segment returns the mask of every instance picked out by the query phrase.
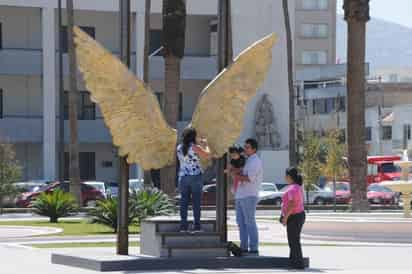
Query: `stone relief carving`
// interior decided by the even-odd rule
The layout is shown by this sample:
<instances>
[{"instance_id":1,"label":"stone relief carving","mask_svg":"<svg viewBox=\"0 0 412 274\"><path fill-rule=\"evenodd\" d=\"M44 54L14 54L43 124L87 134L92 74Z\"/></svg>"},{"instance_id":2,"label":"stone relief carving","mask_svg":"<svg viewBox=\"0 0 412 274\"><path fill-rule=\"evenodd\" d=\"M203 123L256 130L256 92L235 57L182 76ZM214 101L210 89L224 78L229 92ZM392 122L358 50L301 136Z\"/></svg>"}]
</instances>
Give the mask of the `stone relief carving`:
<instances>
[{"instance_id":1,"label":"stone relief carving","mask_svg":"<svg viewBox=\"0 0 412 274\"><path fill-rule=\"evenodd\" d=\"M267 94L264 94L261 99L258 103L256 107L255 118L255 135L261 149L268 150L274 150L279 149L281 144L280 135L277 129L276 119L274 113L272 104L269 99Z\"/></svg>"}]
</instances>

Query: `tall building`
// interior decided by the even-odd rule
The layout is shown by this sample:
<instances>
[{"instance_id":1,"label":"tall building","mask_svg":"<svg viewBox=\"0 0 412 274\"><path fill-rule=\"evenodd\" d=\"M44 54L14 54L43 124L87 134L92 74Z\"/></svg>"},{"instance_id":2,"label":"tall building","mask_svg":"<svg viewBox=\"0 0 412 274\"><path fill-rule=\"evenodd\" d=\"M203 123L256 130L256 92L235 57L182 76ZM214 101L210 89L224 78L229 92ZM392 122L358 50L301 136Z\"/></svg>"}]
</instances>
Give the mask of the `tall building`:
<instances>
[{"instance_id":1,"label":"tall building","mask_svg":"<svg viewBox=\"0 0 412 274\"><path fill-rule=\"evenodd\" d=\"M0 0L0 141L15 144L17 157L23 168L23 179L54 179L58 177L59 112L58 33L57 0L28 0L24 1ZM273 52L274 65L259 95L263 93L269 94L281 129L281 147L286 151L288 146L288 109L285 35L282 12L281 1L259 0L259 5L248 0L235 0L233 4L233 40L235 54L239 53L253 42L271 32L276 32L280 39ZM217 0L189 0L187 4L187 22L185 55L182 61L179 119L179 128L184 127L190 119L201 91L217 73L216 55L217 51L216 26L217 14ZM78 107L81 180L117 180L117 163L116 150L113 146L110 133L105 125L98 107L92 101L81 80L77 84L80 91ZM115 54L119 54L119 35L118 0L75 0L75 23ZM164 60L158 53L161 43L162 30L161 0L152 0L150 27L151 31L150 45L153 55L150 59L150 84L161 102L164 89ZM143 70L144 24L144 1L132 1L132 60L131 68L141 79ZM256 100L250 104L245 119L245 128L241 138L253 136ZM64 38L63 44L64 90L68 90L67 42ZM65 134L66 152L69 138L69 128L66 120L65 125ZM68 110L67 97L64 93L64 109L66 119ZM266 176L274 176L273 169L268 164ZM291 19L294 23L294 1L291 1ZM283 178L283 164L279 168L278 177ZM287 159L282 156L277 156L282 158L287 166ZM63 26L67 18L63 15ZM66 163L66 178L68 172ZM133 168L135 174L137 169Z\"/></svg>"},{"instance_id":2,"label":"tall building","mask_svg":"<svg viewBox=\"0 0 412 274\"><path fill-rule=\"evenodd\" d=\"M295 13L295 59L296 69L299 70L309 67L321 65L330 65L336 63L336 13L337 5L336 0L296 0Z\"/></svg>"}]
</instances>

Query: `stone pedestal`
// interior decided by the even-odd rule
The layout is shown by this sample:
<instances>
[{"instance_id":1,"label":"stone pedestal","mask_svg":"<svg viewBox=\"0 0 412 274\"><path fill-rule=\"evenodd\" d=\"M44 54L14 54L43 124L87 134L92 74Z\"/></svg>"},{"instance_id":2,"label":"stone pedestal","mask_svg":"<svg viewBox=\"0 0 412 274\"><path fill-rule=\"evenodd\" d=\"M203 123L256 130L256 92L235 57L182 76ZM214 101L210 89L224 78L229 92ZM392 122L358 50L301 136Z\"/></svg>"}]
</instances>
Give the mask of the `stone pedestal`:
<instances>
[{"instance_id":1,"label":"stone pedestal","mask_svg":"<svg viewBox=\"0 0 412 274\"><path fill-rule=\"evenodd\" d=\"M216 232L216 219L202 219L202 232L193 233L189 232L179 232L180 224L180 219L177 217L155 217L143 221L141 225L141 241L140 246L141 250L141 254L157 257L185 257L221 257L228 256L227 243L220 241L220 234Z\"/></svg>"}]
</instances>

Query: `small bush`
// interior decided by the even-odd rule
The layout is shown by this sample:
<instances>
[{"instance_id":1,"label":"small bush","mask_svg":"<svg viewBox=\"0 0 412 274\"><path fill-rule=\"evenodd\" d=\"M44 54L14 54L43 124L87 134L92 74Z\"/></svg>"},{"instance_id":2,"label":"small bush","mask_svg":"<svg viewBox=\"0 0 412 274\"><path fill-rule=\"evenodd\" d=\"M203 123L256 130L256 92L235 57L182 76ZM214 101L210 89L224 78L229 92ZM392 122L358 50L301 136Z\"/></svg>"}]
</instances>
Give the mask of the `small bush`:
<instances>
[{"instance_id":1,"label":"small bush","mask_svg":"<svg viewBox=\"0 0 412 274\"><path fill-rule=\"evenodd\" d=\"M132 193L130 198L131 202L132 211L135 217L138 224L144 219L148 217L161 216L174 214L176 212L176 208L173 202L168 195L161 191L155 188L146 187L139 191Z\"/></svg>"},{"instance_id":2,"label":"small bush","mask_svg":"<svg viewBox=\"0 0 412 274\"><path fill-rule=\"evenodd\" d=\"M88 213L91 223L101 224L112 228L117 233L118 199L110 197L105 200L100 200L96 202L96 207L92 208ZM131 213L130 206L129 202L129 224L131 224L135 216Z\"/></svg>"},{"instance_id":3,"label":"small bush","mask_svg":"<svg viewBox=\"0 0 412 274\"><path fill-rule=\"evenodd\" d=\"M64 192L58 188L51 193L41 193L38 198L33 201L31 206L36 214L49 217L51 223L57 223L59 218L69 216L77 211L76 201L72 194Z\"/></svg>"}]
</instances>

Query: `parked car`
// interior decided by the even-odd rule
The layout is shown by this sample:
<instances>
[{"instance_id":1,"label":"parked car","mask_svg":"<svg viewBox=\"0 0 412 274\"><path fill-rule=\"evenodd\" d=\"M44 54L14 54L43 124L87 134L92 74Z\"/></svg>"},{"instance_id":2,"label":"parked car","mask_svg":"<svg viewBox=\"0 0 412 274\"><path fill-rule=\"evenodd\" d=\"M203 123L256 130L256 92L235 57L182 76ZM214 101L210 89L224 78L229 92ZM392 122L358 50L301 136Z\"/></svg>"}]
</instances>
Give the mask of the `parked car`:
<instances>
[{"instance_id":1,"label":"parked car","mask_svg":"<svg viewBox=\"0 0 412 274\"><path fill-rule=\"evenodd\" d=\"M375 183L368 186L368 188L367 197L370 204L390 204L395 205L399 204L399 194L393 191L387 187L379 184Z\"/></svg>"},{"instance_id":2,"label":"parked car","mask_svg":"<svg viewBox=\"0 0 412 274\"><path fill-rule=\"evenodd\" d=\"M67 182L60 183L62 182L56 182L42 186L37 191L33 192L26 193L18 198L16 203L18 207L29 207L32 201L43 192L50 193L56 189L60 189L66 192L69 192L69 182L65 181ZM92 186L88 185L84 183L81 183L81 204L84 206L91 206L95 205L96 200L100 200L105 198L102 192Z\"/></svg>"},{"instance_id":3,"label":"parked car","mask_svg":"<svg viewBox=\"0 0 412 274\"><path fill-rule=\"evenodd\" d=\"M267 205L272 204L281 205L281 197L283 193L279 191L279 190L274 183L268 183L264 182L266 183L262 183L261 188L259 192L259 204ZM216 184L211 184L203 187L202 205L216 205ZM229 201L229 203L233 203L233 201Z\"/></svg>"},{"instance_id":4,"label":"parked car","mask_svg":"<svg viewBox=\"0 0 412 274\"><path fill-rule=\"evenodd\" d=\"M210 185L205 185L203 188L202 201L202 205L216 205L216 184L208 184ZM179 197L180 199L180 194Z\"/></svg>"},{"instance_id":5,"label":"parked car","mask_svg":"<svg viewBox=\"0 0 412 274\"><path fill-rule=\"evenodd\" d=\"M14 185L19 193L13 198L14 197L6 197L4 201L3 200L3 204L8 205L16 206L18 201L24 196L26 196L32 193L37 191L42 187L49 184L53 183L55 181L43 180L33 180L29 181L23 182L18 182L14 183Z\"/></svg>"},{"instance_id":6,"label":"parked car","mask_svg":"<svg viewBox=\"0 0 412 274\"><path fill-rule=\"evenodd\" d=\"M350 186L349 182L342 181L338 181L337 183L336 181L336 200L337 204L349 204L351 201L351 195ZM327 189L333 192L333 182L328 182L325 187L325 189Z\"/></svg>"},{"instance_id":7,"label":"parked car","mask_svg":"<svg viewBox=\"0 0 412 274\"><path fill-rule=\"evenodd\" d=\"M329 204L333 202L333 192L331 189L324 187L326 188L321 188L314 184L313 189L314 190L309 191L309 195L307 195L307 191L305 189L304 194L304 200L310 204L321 205ZM280 190L285 193L287 186ZM308 202L307 198L309 198Z\"/></svg>"},{"instance_id":8,"label":"parked car","mask_svg":"<svg viewBox=\"0 0 412 274\"><path fill-rule=\"evenodd\" d=\"M107 198L107 194L106 183L101 181L84 181L83 183L85 184L93 187L101 192L105 198Z\"/></svg>"},{"instance_id":9,"label":"parked car","mask_svg":"<svg viewBox=\"0 0 412 274\"><path fill-rule=\"evenodd\" d=\"M130 192L137 191L141 190L144 186L144 179L130 179L129 182L129 190Z\"/></svg>"},{"instance_id":10,"label":"parked car","mask_svg":"<svg viewBox=\"0 0 412 274\"><path fill-rule=\"evenodd\" d=\"M282 202L282 196L284 192L281 192L278 187L277 184L273 183L268 183L264 182L261 184L261 188L259 192L259 204L268 205L275 205L280 206Z\"/></svg>"}]
</instances>

